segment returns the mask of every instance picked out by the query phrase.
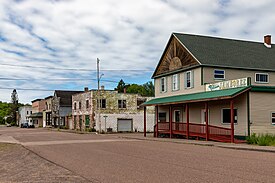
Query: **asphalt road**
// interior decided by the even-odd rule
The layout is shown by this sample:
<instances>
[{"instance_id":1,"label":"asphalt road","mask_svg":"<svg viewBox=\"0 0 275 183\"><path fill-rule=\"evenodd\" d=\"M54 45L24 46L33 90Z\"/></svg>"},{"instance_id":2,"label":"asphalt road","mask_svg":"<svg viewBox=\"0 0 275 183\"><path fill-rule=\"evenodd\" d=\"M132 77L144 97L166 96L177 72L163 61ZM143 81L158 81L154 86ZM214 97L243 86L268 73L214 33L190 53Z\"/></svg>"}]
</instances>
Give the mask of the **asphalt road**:
<instances>
[{"instance_id":1,"label":"asphalt road","mask_svg":"<svg viewBox=\"0 0 275 183\"><path fill-rule=\"evenodd\" d=\"M121 183L124 182L271 182L275 182L275 153L236 150L219 148L211 146L203 146L188 144L180 144L168 142L161 142L138 140L130 140L119 138L115 135L77 134L37 129L0 128L0 134L12 137L23 144L26 147L40 156L56 164L69 170L75 174L85 178L93 182L108 182L112 183L117 182Z\"/></svg>"}]
</instances>

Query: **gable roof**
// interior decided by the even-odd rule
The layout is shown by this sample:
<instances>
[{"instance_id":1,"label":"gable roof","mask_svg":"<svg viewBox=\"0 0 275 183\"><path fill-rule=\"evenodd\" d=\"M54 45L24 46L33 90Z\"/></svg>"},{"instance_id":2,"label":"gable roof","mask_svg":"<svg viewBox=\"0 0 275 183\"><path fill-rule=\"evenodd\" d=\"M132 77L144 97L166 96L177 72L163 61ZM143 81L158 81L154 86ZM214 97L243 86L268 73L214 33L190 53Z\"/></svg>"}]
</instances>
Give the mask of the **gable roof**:
<instances>
[{"instance_id":1,"label":"gable roof","mask_svg":"<svg viewBox=\"0 0 275 183\"><path fill-rule=\"evenodd\" d=\"M168 43L169 44L172 37L174 36L198 61L201 66L207 66L222 67L235 68L250 69L275 71L275 48L273 43L271 48L266 47L263 42L257 42L238 40L205 36L188 34L178 33L172 33L171 37ZM153 76L155 76L155 72Z\"/></svg>"},{"instance_id":2,"label":"gable roof","mask_svg":"<svg viewBox=\"0 0 275 183\"><path fill-rule=\"evenodd\" d=\"M59 90L55 90L55 95L58 97L60 97L60 106L72 106L72 95L77 93L84 92L82 91L73 91Z\"/></svg>"}]
</instances>

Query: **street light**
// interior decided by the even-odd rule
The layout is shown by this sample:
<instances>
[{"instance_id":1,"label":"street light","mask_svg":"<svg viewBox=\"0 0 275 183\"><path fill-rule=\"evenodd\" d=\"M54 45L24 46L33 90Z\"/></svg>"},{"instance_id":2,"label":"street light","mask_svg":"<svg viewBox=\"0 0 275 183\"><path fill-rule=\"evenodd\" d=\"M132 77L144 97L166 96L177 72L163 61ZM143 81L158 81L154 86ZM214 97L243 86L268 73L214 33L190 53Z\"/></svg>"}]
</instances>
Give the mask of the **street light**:
<instances>
[{"instance_id":1,"label":"street light","mask_svg":"<svg viewBox=\"0 0 275 183\"><path fill-rule=\"evenodd\" d=\"M98 105L98 112L99 128L99 133L101 133L101 126L100 111L101 106L100 95L100 81L102 77L104 74L99 75L99 63L100 61L98 57L97 60L97 74L98 88L97 92L98 98L97 96L98 100L98 103L97 101Z\"/></svg>"}]
</instances>

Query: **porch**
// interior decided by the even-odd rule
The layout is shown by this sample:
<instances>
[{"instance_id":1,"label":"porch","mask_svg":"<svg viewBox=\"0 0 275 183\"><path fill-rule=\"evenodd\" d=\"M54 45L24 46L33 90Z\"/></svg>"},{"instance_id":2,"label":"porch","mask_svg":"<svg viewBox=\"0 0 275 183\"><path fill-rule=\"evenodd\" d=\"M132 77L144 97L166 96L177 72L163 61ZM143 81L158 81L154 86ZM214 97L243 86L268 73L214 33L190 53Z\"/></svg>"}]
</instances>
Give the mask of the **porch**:
<instances>
[{"instance_id":1,"label":"porch","mask_svg":"<svg viewBox=\"0 0 275 183\"><path fill-rule=\"evenodd\" d=\"M222 142L230 142L232 143L245 142L235 139L235 125L238 125L237 120L238 119L237 110L241 111L239 126L245 127L244 135L248 131L249 136L249 120L247 116L249 110L248 106L249 100L249 87L244 88L237 88L218 91L205 92L161 98L154 99L145 103L144 112L144 136L146 136L146 106L153 105L155 106L155 114L154 136L156 137L167 136L171 138L176 137L180 137L189 139L191 138L217 141ZM167 117L160 116L160 108L162 113L166 110L168 113ZM212 118L208 117L210 116L209 110L212 110Z\"/></svg>"}]
</instances>

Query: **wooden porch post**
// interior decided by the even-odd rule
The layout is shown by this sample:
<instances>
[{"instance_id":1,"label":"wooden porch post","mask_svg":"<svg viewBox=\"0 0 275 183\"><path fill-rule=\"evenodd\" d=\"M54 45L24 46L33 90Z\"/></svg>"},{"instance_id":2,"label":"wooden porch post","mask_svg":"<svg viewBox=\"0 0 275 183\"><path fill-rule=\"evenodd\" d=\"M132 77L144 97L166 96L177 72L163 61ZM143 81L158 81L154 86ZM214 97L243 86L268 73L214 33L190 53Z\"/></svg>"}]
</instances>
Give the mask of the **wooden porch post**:
<instances>
[{"instance_id":1,"label":"wooden porch post","mask_svg":"<svg viewBox=\"0 0 275 183\"><path fill-rule=\"evenodd\" d=\"M155 107L156 115L156 137L158 137L158 121L159 120L158 116L159 118L158 113L158 106Z\"/></svg>"},{"instance_id":2,"label":"wooden porch post","mask_svg":"<svg viewBox=\"0 0 275 183\"><path fill-rule=\"evenodd\" d=\"M169 122L170 134L170 138L172 138L172 107L170 104L169 109Z\"/></svg>"},{"instance_id":3,"label":"wooden porch post","mask_svg":"<svg viewBox=\"0 0 275 183\"><path fill-rule=\"evenodd\" d=\"M230 114L231 118L230 116L231 124L231 143L234 143L234 105L233 98L230 102Z\"/></svg>"},{"instance_id":4,"label":"wooden porch post","mask_svg":"<svg viewBox=\"0 0 275 183\"><path fill-rule=\"evenodd\" d=\"M189 137L189 105L187 102L185 106L186 116L186 136L188 140Z\"/></svg>"},{"instance_id":5,"label":"wooden porch post","mask_svg":"<svg viewBox=\"0 0 275 183\"><path fill-rule=\"evenodd\" d=\"M206 141L210 140L209 139L209 131L208 122L209 124L208 117L208 102L205 102L205 115L206 129Z\"/></svg>"},{"instance_id":6,"label":"wooden porch post","mask_svg":"<svg viewBox=\"0 0 275 183\"><path fill-rule=\"evenodd\" d=\"M146 107L144 107L144 137L146 137Z\"/></svg>"}]
</instances>

